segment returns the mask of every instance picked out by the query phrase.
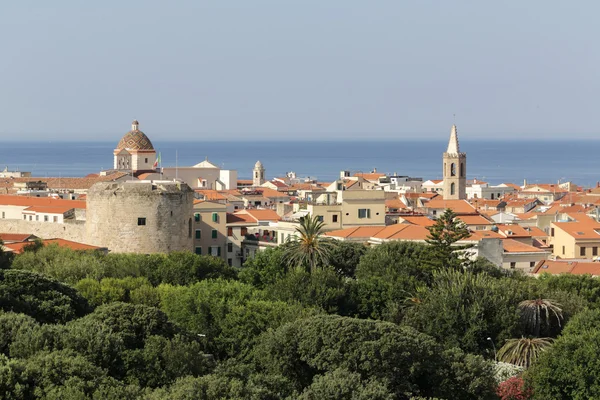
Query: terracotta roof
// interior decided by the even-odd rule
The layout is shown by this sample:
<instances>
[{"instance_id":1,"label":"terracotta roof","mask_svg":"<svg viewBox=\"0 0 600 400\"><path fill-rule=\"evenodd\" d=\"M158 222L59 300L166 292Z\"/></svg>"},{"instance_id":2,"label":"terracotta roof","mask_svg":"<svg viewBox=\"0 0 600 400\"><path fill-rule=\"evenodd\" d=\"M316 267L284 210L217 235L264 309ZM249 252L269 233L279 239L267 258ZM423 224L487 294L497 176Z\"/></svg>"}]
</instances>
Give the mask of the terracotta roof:
<instances>
[{"instance_id":1,"label":"terracotta roof","mask_svg":"<svg viewBox=\"0 0 600 400\"><path fill-rule=\"evenodd\" d=\"M481 215L461 215L457 217L459 219L467 225L493 225L494 223L488 220L488 219Z\"/></svg>"},{"instance_id":2,"label":"terracotta roof","mask_svg":"<svg viewBox=\"0 0 600 400\"><path fill-rule=\"evenodd\" d=\"M374 172L372 173L355 173L354 176L357 177L361 177L366 180L371 181L378 181L380 177L385 177L386 175L387 174Z\"/></svg>"},{"instance_id":3,"label":"terracotta roof","mask_svg":"<svg viewBox=\"0 0 600 400\"><path fill-rule=\"evenodd\" d=\"M532 272L534 274L540 274L544 273L555 274L563 274L584 275L588 274L596 276L600 275L600 263L596 262L568 261L570 260L543 260L538 263Z\"/></svg>"},{"instance_id":4,"label":"terracotta roof","mask_svg":"<svg viewBox=\"0 0 600 400\"><path fill-rule=\"evenodd\" d=\"M397 224L388 226L387 226L375 235L372 236L377 239L398 240L407 240L422 241L426 240L430 233L425 227L417 225L403 224Z\"/></svg>"},{"instance_id":5,"label":"terracotta roof","mask_svg":"<svg viewBox=\"0 0 600 400\"><path fill-rule=\"evenodd\" d=\"M481 230L477 231L471 231L471 234L468 238L469 240L474 241L479 241L483 239L504 239L504 236L496 232L489 230Z\"/></svg>"},{"instance_id":6,"label":"terracotta roof","mask_svg":"<svg viewBox=\"0 0 600 400\"><path fill-rule=\"evenodd\" d=\"M428 201L424 206L429 209L445 209L450 208L454 213L459 214L477 214L477 210L470 204L465 200L452 200L435 199Z\"/></svg>"},{"instance_id":7,"label":"terracotta roof","mask_svg":"<svg viewBox=\"0 0 600 400\"><path fill-rule=\"evenodd\" d=\"M251 216L247 214L235 214L227 213L227 224L257 224L257 221Z\"/></svg>"},{"instance_id":8,"label":"terracotta roof","mask_svg":"<svg viewBox=\"0 0 600 400\"><path fill-rule=\"evenodd\" d=\"M247 184L251 185L253 184L253 180L245 179L238 179L237 182L238 185L243 184Z\"/></svg>"},{"instance_id":9,"label":"terracotta roof","mask_svg":"<svg viewBox=\"0 0 600 400\"><path fill-rule=\"evenodd\" d=\"M416 199L421 198L432 199L439 196L438 193L426 192L428 193L421 193L409 192L402 195L408 199Z\"/></svg>"},{"instance_id":10,"label":"terracotta roof","mask_svg":"<svg viewBox=\"0 0 600 400\"><path fill-rule=\"evenodd\" d=\"M517 224L496 224L497 227L500 233L507 237L515 237L519 238L531 237L533 236L531 228L521 226ZM544 232L536 228L536 236L539 236L539 231L541 231L543 236L548 236Z\"/></svg>"},{"instance_id":11,"label":"terracotta roof","mask_svg":"<svg viewBox=\"0 0 600 400\"><path fill-rule=\"evenodd\" d=\"M238 215L245 212L250 215L259 221L278 221L281 219L277 213L273 210L267 209L245 209L235 213Z\"/></svg>"},{"instance_id":12,"label":"terracotta roof","mask_svg":"<svg viewBox=\"0 0 600 400\"><path fill-rule=\"evenodd\" d=\"M268 182L279 188L287 188L288 186L288 185L280 181L276 180L272 180Z\"/></svg>"},{"instance_id":13,"label":"terracotta roof","mask_svg":"<svg viewBox=\"0 0 600 400\"><path fill-rule=\"evenodd\" d=\"M69 211L74 209L72 206L65 205L61 206L34 206L26 208L23 212L26 213L37 213L58 214L64 214Z\"/></svg>"},{"instance_id":14,"label":"terracotta roof","mask_svg":"<svg viewBox=\"0 0 600 400\"><path fill-rule=\"evenodd\" d=\"M204 200L214 201L215 200L227 200L226 196L220 193L216 190L210 189L196 189L195 192L201 194L204 198Z\"/></svg>"},{"instance_id":15,"label":"terracotta roof","mask_svg":"<svg viewBox=\"0 0 600 400\"><path fill-rule=\"evenodd\" d=\"M32 234L24 234L4 233L0 233L0 240L2 240L6 245L6 243L15 242L24 242L28 240L36 238L37 237Z\"/></svg>"},{"instance_id":16,"label":"terracotta roof","mask_svg":"<svg viewBox=\"0 0 600 400\"><path fill-rule=\"evenodd\" d=\"M516 190L517 191L521 191L522 188L519 186L515 184L511 183L503 183L503 184Z\"/></svg>"},{"instance_id":17,"label":"terracotta roof","mask_svg":"<svg viewBox=\"0 0 600 400\"><path fill-rule=\"evenodd\" d=\"M71 209L75 208L84 209L86 208L86 201L57 199L49 197L35 197L11 195L0 195L0 205L6 205L28 207L38 206L45 207L68 207Z\"/></svg>"},{"instance_id":18,"label":"terracotta roof","mask_svg":"<svg viewBox=\"0 0 600 400\"><path fill-rule=\"evenodd\" d=\"M42 241L45 246L52 244L56 244L61 247L65 247L69 248L73 250L93 250L106 249L101 247L93 246L77 242L67 240L63 239L48 239ZM15 254L21 254L24 247L32 244L32 241L26 242L12 243L5 245L6 250L14 253Z\"/></svg>"},{"instance_id":19,"label":"terracotta roof","mask_svg":"<svg viewBox=\"0 0 600 400\"><path fill-rule=\"evenodd\" d=\"M425 227L434 225L435 221L431 220L429 217L425 216L401 216L401 218L405 221L410 224L417 225Z\"/></svg>"},{"instance_id":20,"label":"terracotta roof","mask_svg":"<svg viewBox=\"0 0 600 400\"><path fill-rule=\"evenodd\" d=\"M502 239L503 247L504 252L509 253L541 253L545 252L544 250L518 241L513 239Z\"/></svg>"},{"instance_id":21,"label":"terracotta roof","mask_svg":"<svg viewBox=\"0 0 600 400\"><path fill-rule=\"evenodd\" d=\"M385 207L389 209L405 209L407 208L405 204L399 199L387 199L389 200L385 200Z\"/></svg>"},{"instance_id":22,"label":"terracotta roof","mask_svg":"<svg viewBox=\"0 0 600 400\"><path fill-rule=\"evenodd\" d=\"M13 188L15 183L37 182L41 181L47 184L48 189L60 189L83 190L88 190L94 183L112 181L123 177L129 175L127 172L114 172L107 175L92 177L33 177L11 178L0 178L0 187Z\"/></svg>"},{"instance_id":23,"label":"terracotta roof","mask_svg":"<svg viewBox=\"0 0 600 400\"><path fill-rule=\"evenodd\" d=\"M553 226L560 229L572 237L576 239L595 239L600 240L600 224L589 218L589 221L585 220L569 222L554 222Z\"/></svg>"},{"instance_id":24,"label":"terracotta roof","mask_svg":"<svg viewBox=\"0 0 600 400\"><path fill-rule=\"evenodd\" d=\"M373 236L379 232L383 229L383 227L367 226L360 227L347 228L339 230L330 231L325 233L326 236L336 237L350 239L348 238L359 239L364 239L366 240Z\"/></svg>"}]
</instances>

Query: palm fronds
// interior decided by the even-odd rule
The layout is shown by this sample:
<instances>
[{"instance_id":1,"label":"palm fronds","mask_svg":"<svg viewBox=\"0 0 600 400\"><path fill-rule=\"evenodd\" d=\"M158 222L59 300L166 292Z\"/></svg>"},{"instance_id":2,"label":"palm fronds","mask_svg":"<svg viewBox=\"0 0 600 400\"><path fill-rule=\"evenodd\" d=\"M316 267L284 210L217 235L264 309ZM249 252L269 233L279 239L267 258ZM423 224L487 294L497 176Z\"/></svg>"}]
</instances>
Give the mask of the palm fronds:
<instances>
[{"instance_id":1,"label":"palm fronds","mask_svg":"<svg viewBox=\"0 0 600 400\"><path fill-rule=\"evenodd\" d=\"M519 339L509 339L501 349L499 350L497 355L499 360L505 362L520 366L527 368L535 362L541 353L547 349L552 344L553 340L552 338L521 338Z\"/></svg>"}]
</instances>

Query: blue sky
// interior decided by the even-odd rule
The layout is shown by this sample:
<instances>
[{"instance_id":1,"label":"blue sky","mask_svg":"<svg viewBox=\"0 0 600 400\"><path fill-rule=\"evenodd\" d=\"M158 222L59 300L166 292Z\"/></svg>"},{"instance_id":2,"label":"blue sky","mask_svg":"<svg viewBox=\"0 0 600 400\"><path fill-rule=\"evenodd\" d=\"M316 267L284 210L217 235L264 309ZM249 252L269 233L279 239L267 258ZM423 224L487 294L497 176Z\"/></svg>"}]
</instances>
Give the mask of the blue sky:
<instances>
[{"instance_id":1,"label":"blue sky","mask_svg":"<svg viewBox=\"0 0 600 400\"><path fill-rule=\"evenodd\" d=\"M136 117L151 139L214 140L267 139L405 139L438 138L447 140L452 123L456 120L461 138L595 138L600 131L599 103L600 79L599 23L600 1L520 1L490 2L476 1L322 0L182 1L63 1L43 2L22 0L0 4L0 141L18 138L37 139L118 140Z\"/></svg>"}]
</instances>

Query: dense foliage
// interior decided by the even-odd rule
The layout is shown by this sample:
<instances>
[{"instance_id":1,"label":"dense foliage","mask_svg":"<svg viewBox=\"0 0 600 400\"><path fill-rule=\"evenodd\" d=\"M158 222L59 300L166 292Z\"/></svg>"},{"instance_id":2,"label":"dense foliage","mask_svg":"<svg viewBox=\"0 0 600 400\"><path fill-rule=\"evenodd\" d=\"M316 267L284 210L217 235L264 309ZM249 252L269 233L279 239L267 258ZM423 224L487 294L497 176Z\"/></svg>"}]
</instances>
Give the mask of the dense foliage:
<instances>
[{"instance_id":1,"label":"dense foliage","mask_svg":"<svg viewBox=\"0 0 600 400\"><path fill-rule=\"evenodd\" d=\"M259 253L238 271L217 258L180 252L163 255L131 255L73 251L55 246L34 247L11 260L0 254L0 399L126 399L147 400L170 399L352 399L534 399L600 398L600 372L596 360L600 347L600 285L597 278L565 276L534 278L502 271L484 260L467 260L456 242L464 238L464 227L450 214L444 214L430 230L429 243L389 242L370 247L355 243L322 241L318 220L306 220L302 240ZM498 358L507 358L511 363L494 362Z\"/></svg>"}]
</instances>

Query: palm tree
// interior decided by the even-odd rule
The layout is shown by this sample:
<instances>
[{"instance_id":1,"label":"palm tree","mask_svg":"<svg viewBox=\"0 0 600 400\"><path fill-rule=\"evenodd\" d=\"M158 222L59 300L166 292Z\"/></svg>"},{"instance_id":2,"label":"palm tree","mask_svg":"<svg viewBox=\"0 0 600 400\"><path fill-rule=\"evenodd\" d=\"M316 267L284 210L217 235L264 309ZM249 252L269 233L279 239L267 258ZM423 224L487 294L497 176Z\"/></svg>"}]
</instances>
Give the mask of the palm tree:
<instances>
[{"instance_id":1,"label":"palm tree","mask_svg":"<svg viewBox=\"0 0 600 400\"><path fill-rule=\"evenodd\" d=\"M518 307L521 312L522 318L527 327L530 329L534 336L539 337L541 329L543 324L547 327L549 334L552 327L552 321L555 317L559 327L562 327L563 314L562 312L561 305L553 300L547 299L536 299L534 300L525 300L519 303Z\"/></svg>"},{"instance_id":2,"label":"palm tree","mask_svg":"<svg viewBox=\"0 0 600 400\"><path fill-rule=\"evenodd\" d=\"M501 349L499 350L497 355L499 360L505 362L513 364L527 368L534 363L539 356L541 352L546 350L552 343L553 339L551 338L522 338L518 339L509 339Z\"/></svg>"},{"instance_id":3,"label":"palm tree","mask_svg":"<svg viewBox=\"0 0 600 400\"><path fill-rule=\"evenodd\" d=\"M316 216L305 215L307 216L300 218L300 226L295 229L298 234L286 244L284 252L285 259L289 267L303 267L313 272L319 266L323 267L328 264L332 248L335 243L334 239L323 237L323 229L325 224Z\"/></svg>"}]
</instances>

